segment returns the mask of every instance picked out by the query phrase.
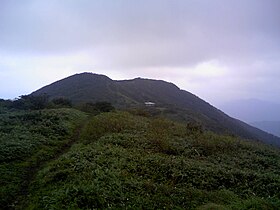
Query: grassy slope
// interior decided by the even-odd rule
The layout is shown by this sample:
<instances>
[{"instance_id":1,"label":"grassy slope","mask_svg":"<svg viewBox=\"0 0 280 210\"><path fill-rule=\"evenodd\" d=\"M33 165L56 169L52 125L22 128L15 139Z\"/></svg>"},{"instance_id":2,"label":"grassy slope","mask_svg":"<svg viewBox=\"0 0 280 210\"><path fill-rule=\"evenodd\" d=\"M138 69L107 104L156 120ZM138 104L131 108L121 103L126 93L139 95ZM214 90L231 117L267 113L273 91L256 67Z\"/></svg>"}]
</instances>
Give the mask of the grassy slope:
<instances>
[{"instance_id":1,"label":"grassy slope","mask_svg":"<svg viewBox=\"0 0 280 210\"><path fill-rule=\"evenodd\" d=\"M0 202L0 209L4 209L13 208L20 201L21 197L28 193L28 187L33 175L43 163L55 157L70 141L69 137L73 134L76 126L80 124L86 117L85 113L70 109L59 109L55 110L33 111L9 111L1 110L0 117Z\"/></svg>"},{"instance_id":2,"label":"grassy slope","mask_svg":"<svg viewBox=\"0 0 280 210\"><path fill-rule=\"evenodd\" d=\"M280 153L279 149L226 136L219 136L212 133L203 133L199 131L194 131L182 124L178 124L164 119L151 119L118 112L102 114L94 117L83 130L80 141L73 145L68 152L47 164L37 175L32 184L28 204L28 209L102 209L106 208L119 209L196 209L280 209Z\"/></svg>"}]
</instances>

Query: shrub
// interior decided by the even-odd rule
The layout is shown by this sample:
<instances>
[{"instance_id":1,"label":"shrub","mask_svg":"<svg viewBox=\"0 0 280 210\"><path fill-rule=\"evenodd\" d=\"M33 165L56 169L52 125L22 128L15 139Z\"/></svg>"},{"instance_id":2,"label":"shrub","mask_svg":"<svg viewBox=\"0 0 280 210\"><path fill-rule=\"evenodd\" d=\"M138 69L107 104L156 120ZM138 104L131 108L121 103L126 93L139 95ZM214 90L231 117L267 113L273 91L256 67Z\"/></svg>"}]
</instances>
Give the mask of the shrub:
<instances>
[{"instance_id":1,"label":"shrub","mask_svg":"<svg viewBox=\"0 0 280 210\"><path fill-rule=\"evenodd\" d=\"M51 101L51 104L52 102L55 106L64 107L72 107L72 103L71 100L70 100L66 98L60 97L61 98L56 98Z\"/></svg>"},{"instance_id":2,"label":"shrub","mask_svg":"<svg viewBox=\"0 0 280 210\"><path fill-rule=\"evenodd\" d=\"M41 95L36 96L32 95L25 95L19 96L21 97L17 99L12 102L11 107L12 108L26 110L38 110L46 108L48 102L48 98L50 98L45 94L43 94Z\"/></svg>"},{"instance_id":3,"label":"shrub","mask_svg":"<svg viewBox=\"0 0 280 210\"><path fill-rule=\"evenodd\" d=\"M107 102L97 102L95 103L89 102L86 103L81 105L80 108L82 111L90 113L97 114L103 112L107 112L114 111L115 109L112 105L111 103Z\"/></svg>"}]
</instances>

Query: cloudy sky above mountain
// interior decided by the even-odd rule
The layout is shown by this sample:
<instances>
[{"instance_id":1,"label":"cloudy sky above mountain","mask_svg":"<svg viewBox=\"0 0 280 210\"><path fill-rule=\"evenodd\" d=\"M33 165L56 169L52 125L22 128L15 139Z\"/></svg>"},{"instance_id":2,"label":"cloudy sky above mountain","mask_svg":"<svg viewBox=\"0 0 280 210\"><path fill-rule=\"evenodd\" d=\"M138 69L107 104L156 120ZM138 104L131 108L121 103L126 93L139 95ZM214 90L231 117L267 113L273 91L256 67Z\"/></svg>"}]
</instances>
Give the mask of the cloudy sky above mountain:
<instances>
[{"instance_id":1,"label":"cloudy sky above mountain","mask_svg":"<svg viewBox=\"0 0 280 210\"><path fill-rule=\"evenodd\" d=\"M27 0L23 1L13 0L0 0L0 98L14 98L20 95L27 94L41 87L64 77L81 72L91 72L104 74L114 79L127 79L137 77L151 78L168 80L176 84L181 88L189 91L214 104L219 104L229 100L255 98L276 102L280 102L280 0L143 0L139 1L133 0L47 0Z\"/></svg>"}]
</instances>

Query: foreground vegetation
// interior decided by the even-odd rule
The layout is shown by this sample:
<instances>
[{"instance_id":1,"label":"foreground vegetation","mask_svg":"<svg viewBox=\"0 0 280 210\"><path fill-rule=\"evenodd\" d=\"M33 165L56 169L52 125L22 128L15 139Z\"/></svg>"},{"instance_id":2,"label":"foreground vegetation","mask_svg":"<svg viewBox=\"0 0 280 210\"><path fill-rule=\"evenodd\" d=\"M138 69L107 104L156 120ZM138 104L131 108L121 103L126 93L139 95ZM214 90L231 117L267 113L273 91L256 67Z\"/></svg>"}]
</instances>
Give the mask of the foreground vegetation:
<instances>
[{"instance_id":1,"label":"foreground vegetation","mask_svg":"<svg viewBox=\"0 0 280 210\"><path fill-rule=\"evenodd\" d=\"M5 209L14 208L20 201L21 197L28 193L28 188L33 175L43 163L56 157L70 142L75 129L87 116L83 113L76 110L63 108L65 109L34 111L12 110L1 110L0 115L0 200L0 209Z\"/></svg>"},{"instance_id":2,"label":"foreground vegetation","mask_svg":"<svg viewBox=\"0 0 280 210\"><path fill-rule=\"evenodd\" d=\"M192 123L182 124L157 117L152 117L144 111L116 112L107 112L114 109L107 103L86 104L79 108L89 113L91 117L84 112L69 108L61 108L72 106L66 99L55 100L50 103L43 98L33 98L23 97L18 101L0 101L0 154L0 209L280 209L280 149L230 136L224 136L205 131L201 126Z\"/></svg>"}]
</instances>

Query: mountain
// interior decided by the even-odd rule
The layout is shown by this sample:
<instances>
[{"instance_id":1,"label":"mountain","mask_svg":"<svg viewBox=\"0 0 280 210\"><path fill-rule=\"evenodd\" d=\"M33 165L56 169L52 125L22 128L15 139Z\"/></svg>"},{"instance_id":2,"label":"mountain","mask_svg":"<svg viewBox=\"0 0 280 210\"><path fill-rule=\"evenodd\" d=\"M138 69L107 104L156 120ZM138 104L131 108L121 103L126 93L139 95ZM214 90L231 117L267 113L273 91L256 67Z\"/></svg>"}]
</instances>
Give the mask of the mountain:
<instances>
[{"instance_id":1,"label":"mountain","mask_svg":"<svg viewBox=\"0 0 280 210\"><path fill-rule=\"evenodd\" d=\"M255 122L249 123L253 126L265 131L274 135L280 137L280 121L257 121L259 122Z\"/></svg>"},{"instance_id":2,"label":"mountain","mask_svg":"<svg viewBox=\"0 0 280 210\"><path fill-rule=\"evenodd\" d=\"M87 102L107 101L111 103L116 107L120 109L135 108L145 108L144 103L148 101L155 103L155 107L150 107L161 114L173 119L190 122L194 122L203 126L205 129L220 133L239 136L245 138L259 140L271 144L280 146L280 139L240 121L232 118L198 97L187 91L179 89L176 85L160 80L155 80L138 78L130 80L115 81L103 75L88 73L84 73L71 76L53 83L38 90L32 93L32 95L48 94L51 99L61 97L69 98L75 104L79 104Z\"/></svg>"},{"instance_id":3,"label":"mountain","mask_svg":"<svg viewBox=\"0 0 280 210\"><path fill-rule=\"evenodd\" d=\"M246 100L238 100L229 102L220 106L221 109L231 116L242 120L248 123L252 122L265 121L280 121L280 108L279 110L280 105L276 103L261 100L255 99L248 99Z\"/></svg>"}]
</instances>

